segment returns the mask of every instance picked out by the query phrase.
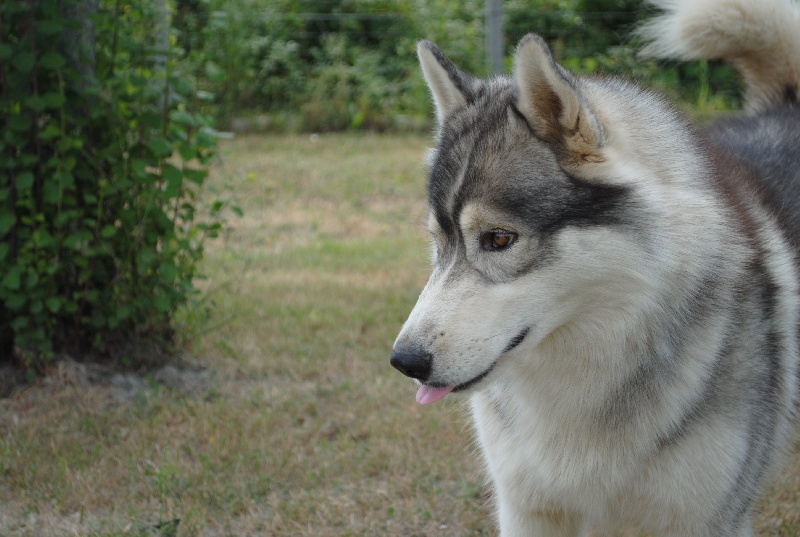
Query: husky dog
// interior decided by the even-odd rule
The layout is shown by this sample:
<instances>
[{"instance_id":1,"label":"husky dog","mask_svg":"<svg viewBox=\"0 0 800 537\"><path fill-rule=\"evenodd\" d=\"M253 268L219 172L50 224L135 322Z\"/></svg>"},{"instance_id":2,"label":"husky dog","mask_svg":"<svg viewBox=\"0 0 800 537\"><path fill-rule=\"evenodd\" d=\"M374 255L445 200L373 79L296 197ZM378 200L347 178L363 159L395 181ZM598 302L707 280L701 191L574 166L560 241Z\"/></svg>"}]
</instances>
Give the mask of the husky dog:
<instances>
[{"instance_id":1,"label":"husky dog","mask_svg":"<svg viewBox=\"0 0 800 537\"><path fill-rule=\"evenodd\" d=\"M434 44L423 40L418 47L420 64L434 101L438 125L435 148L429 153L428 221L433 247L433 272L394 345L390 364L420 383L416 401L427 405L453 392L469 393L477 434L494 486L502 537L612 535L628 527L660 536L752 537L754 502L791 445L798 392L798 253L800 233L800 7L790 0L652 0L663 12L641 29L650 42L644 53L661 57L725 59L737 67L746 84L746 114L696 131L660 96L621 79L575 76L557 63L541 37L528 34L517 46L513 76L479 80L459 70Z\"/></svg>"}]
</instances>

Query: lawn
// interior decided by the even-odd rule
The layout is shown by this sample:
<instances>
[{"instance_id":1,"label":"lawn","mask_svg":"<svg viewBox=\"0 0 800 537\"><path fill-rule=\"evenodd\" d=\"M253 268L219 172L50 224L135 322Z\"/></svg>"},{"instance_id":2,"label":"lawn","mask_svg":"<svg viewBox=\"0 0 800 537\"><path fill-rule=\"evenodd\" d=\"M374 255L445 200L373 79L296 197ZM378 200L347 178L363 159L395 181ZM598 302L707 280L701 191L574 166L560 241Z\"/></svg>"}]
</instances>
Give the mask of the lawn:
<instances>
[{"instance_id":1,"label":"lawn","mask_svg":"<svg viewBox=\"0 0 800 537\"><path fill-rule=\"evenodd\" d=\"M231 217L229 231L207 245L201 304L186 309L180 320L186 349L175 362L142 375L64 360L34 385L0 401L0 536L86 535L91 536L450 536L495 535L490 498L463 405L455 399L423 408L414 403L415 386L388 365L391 343L429 275L428 244L424 230L424 158L428 139L415 136L246 136L224 143L211 180L211 194L230 198L244 210L244 217ZM760 536L800 536L800 462L796 455L774 490L769 491L758 524Z\"/></svg>"}]
</instances>

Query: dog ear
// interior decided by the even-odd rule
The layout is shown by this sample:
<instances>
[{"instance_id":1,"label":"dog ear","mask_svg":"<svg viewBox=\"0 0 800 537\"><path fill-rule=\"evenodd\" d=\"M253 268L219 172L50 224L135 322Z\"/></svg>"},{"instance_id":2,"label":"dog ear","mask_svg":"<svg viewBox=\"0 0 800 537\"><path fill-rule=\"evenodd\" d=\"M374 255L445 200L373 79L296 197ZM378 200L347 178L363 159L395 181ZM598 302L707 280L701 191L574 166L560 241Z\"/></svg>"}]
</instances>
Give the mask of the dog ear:
<instances>
[{"instance_id":1,"label":"dog ear","mask_svg":"<svg viewBox=\"0 0 800 537\"><path fill-rule=\"evenodd\" d=\"M599 162L605 159L601 153L604 135L601 123L581 94L577 79L557 63L542 38L534 34L528 34L519 43L515 58L514 75L518 89L517 107L540 138L555 145L563 152L565 157L575 162Z\"/></svg>"},{"instance_id":2,"label":"dog ear","mask_svg":"<svg viewBox=\"0 0 800 537\"><path fill-rule=\"evenodd\" d=\"M455 109L466 105L470 99L477 81L475 78L459 70L436 45L429 41L423 40L418 43L417 52L424 77L432 95L435 106L438 123L441 126L446 116Z\"/></svg>"}]
</instances>

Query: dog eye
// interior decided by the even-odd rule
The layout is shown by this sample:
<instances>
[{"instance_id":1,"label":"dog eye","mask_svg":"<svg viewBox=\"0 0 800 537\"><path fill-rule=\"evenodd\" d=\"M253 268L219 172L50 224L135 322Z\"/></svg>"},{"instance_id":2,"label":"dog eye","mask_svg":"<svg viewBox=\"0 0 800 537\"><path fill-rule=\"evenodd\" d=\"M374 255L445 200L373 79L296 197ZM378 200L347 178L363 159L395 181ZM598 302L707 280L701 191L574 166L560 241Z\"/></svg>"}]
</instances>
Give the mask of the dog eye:
<instances>
[{"instance_id":1,"label":"dog eye","mask_svg":"<svg viewBox=\"0 0 800 537\"><path fill-rule=\"evenodd\" d=\"M515 233L500 229L497 229L483 233L480 238L481 248L485 251L498 251L503 250L511 246L517 240L517 234Z\"/></svg>"}]
</instances>

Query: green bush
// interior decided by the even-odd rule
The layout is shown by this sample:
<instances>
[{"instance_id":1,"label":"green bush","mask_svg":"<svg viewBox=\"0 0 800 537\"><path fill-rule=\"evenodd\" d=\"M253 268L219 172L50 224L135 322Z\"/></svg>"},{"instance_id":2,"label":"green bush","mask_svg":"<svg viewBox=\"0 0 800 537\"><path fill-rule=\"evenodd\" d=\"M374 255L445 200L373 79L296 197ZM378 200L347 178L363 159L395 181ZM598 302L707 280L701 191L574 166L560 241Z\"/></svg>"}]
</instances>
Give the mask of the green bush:
<instances>
[{"instance_id":1,"label":"green bush","mask_svg":"<svg viewBox=\"0 0 800 537\"><path fill-rule=\"evenodd\" d=\"M418 75L415 63L416 15L413 3L388 0L357 1L311 0L202 0L198 1L184 0L179 5L183 15L178 22L181 44L191 50L190 57L207 90L216 94L217 115L225 121L254 111L277 115L289 113L297 116L303 129L324 131L357 128L381 130L394 126L393 116L411 113L426 114L428 105L424 87L416 88Z\"/></svg>"},{"instance_id":2,"label":"green bush","mask_svg":"<svg viewBox=\"0 0 800 537\"><path fill-rule=\"evenodd\" d=\"M485 1L469 0L180 0L180 43L188 50L204 88L216 95L216 114L223 120L260 113L275 118L294 116L298 121L272 121L278 127L288 124L312 131L356 129L380 130L422 124L431 117L430 100L416 64L415 45L421 37L435 41L464 70L479 75L488 75L485 57ZM636 58L637 44L631 35L635 24L650 16L642 0L507 0L503 3L506 56L509 68L514 48L523 35L534 30L545 37L562 63L580 73L604 73L635 78L664 91L689 105L701 109L728 108L739 105L739 83L731 68L713 63L667 64Z\"/></svg>"},{"instance_id":3,"label":"green bush","mask_svg":"<svg viewBox=\"0 0 800 537\"><path fill-rule=\"evenodd\" d=\"M174 40L165 32L163 8L155 1L118 2L102 0L96 13L86 13L86 0L3 0L0 8L0 236L0 360L15 354L25 367L38 369L57 352L114 354L143 341L162 349L171 342L173 313L193 295L193 281L203 250L203 238L221 227L212 209L210 222L197 223L197 195L207 176L206 165L214 153L216 142L209 118L198 111L194 81L177 68Z\"/></svg>"}]
</instances>

